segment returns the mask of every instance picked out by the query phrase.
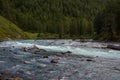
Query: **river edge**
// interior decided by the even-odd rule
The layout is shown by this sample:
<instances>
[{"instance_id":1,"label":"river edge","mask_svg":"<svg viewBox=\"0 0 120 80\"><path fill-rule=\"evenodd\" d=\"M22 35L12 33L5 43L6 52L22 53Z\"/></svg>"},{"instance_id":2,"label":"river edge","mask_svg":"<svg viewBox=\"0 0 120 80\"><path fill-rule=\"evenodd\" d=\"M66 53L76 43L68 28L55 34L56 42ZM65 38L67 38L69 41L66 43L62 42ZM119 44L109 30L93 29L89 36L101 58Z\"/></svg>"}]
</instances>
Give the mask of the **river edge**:
<instances>
[{"instance_id":1,"label":"river edge","mask_svg":"<svg viewBox=\"0 0 120 80\"><path fill-rule=\"evenodd\" d=\"M3 80L119 80L120 78L120 59L103 58L99 57L88 57L84 56L76 55L71 54L71 52L59 53L48 52L42 49L34 48L16 48L13 46L12 48L8 47L1 47L0 50L0 62L1 66L0 67L0 79Z\"/></svg>"}]
</instances>

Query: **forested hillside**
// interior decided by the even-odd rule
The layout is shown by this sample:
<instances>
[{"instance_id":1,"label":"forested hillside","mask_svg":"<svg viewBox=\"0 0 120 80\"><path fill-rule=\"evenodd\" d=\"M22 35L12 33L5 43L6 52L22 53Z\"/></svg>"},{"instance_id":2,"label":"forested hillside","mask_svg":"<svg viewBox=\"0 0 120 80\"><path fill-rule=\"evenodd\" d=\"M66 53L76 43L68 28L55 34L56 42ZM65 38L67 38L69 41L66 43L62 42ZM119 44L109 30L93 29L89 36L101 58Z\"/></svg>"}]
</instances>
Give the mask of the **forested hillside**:
<instances>
[{"instance_id":1,"label":"forested hillside","mask_svg":"<svg viewBox=\"0 0 120 80\"><path fill-rule=\"evenodd\" d=\"M105 39L107 40L111 39L106 37L111 34L109 34L109 31L106 31L108 29L105 29L105 31L106 33L99 32L104 30L103 28L105 27L107 28L107 26L103 25L105 20L104 18L110 19L111 21L111 16L105 16L110 12L112 7L113 7L113 13L118 14L116 11L118 10L117 7L119 7L119 3L117 0L0 0L0 14L5 17L7 18L17 25L22 29L25 31L47 34L47 33L60 35L59 36L59 38L94 38L99 39L100 35L106 34L107 33L108 35L106 35L100 40ZM114 35L113 36L117 35L119 31L119 29L116 30L118 30L117 33L115 33L116 31L113 29L112 34L114 31ZM117 23L115 22L112 23L117 25L115 26L120 26L116 24L120 22L118 21ZM116 9L115 13L114 11L114 8ZM119 19L119 17L120 16L115 17ZM117 4L118 6L116 6L116 2ZM105 24L109 24L107 23L105 22ZM113 27L114 29L114 25L113 25L112 29ZM119 36L115 37L118 38L118 37ZM114 2L114 6L113 4ZM106 15L104 15L105 13ZM115 18L112 19L114 21L113 19Z\"/></svg>"},{"instance_id":2,"label":"forested hillside","mask_svg":"<svg viewBox=\"0 0 120 80\"><path fill-rule=\"evenodd\" d=\"M97 36L96 39L104 40L108 40L115 41L113 40L117 41L120 41L120 0L113 0L113 1L107 4L105 9L98 14L97 15L95 19L94 28L95 26L96 36Z\"/></svg>"}]
</instances>

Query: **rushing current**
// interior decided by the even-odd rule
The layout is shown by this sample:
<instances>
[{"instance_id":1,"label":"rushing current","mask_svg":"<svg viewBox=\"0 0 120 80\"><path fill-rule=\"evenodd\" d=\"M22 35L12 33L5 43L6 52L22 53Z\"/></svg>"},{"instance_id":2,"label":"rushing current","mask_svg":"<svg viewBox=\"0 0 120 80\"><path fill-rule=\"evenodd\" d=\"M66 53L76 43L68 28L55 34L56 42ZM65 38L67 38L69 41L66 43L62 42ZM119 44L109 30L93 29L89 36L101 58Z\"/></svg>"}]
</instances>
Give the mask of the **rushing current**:
<instances>
[{"instance_id":1,"label":"rushing current","mask_svg":"<svg viewBox=\"0 0 120 80\"><path fill-rule=\"evenodd\" d=\"M97 57L112 58L120 58L120 51L109 49L103 49L106 48L107 43L95 42L81 42L78 40L73 40L75 41L71 40L36 40L38 41L30 40L18 40L16 41L5 41L0 43L0 47L11 47L13 46L17 48L20 47L31 47L35 45L39 48L42 49L43 49L50 52L65 52L69 51L73 53L72 54L82 55L86 56ZM120 44L116 44L114 45L118 45Z\"/></svg>"},{"instance_id":2,"label":"rushing current","mask_svg":"<svg viewBox=\"0 0 120 80\"><path fill-rule=\"evenodd\" d=\"M119 43L110 43L87 41L86 42L78 40L36 40L38 41L30 40L17 40L15 41L8 41L0 42L0 80L2 77L2 80L10 80L13 78L19 77L23 79L19 79L21 80L119 80L120 78L120 51L109 49L106 48L108 44L117 45L119 45ZM73 54L68 54L67 55L68 51ZM27 50L25 49L31 49L29 50L25 51ZM66 52L65 53L65 54L62 53ZM74 54L76 55L71 55ZM16 80L18 79L13 79ZM6 74L7 72L7 76Z\"/></svg>"}]
</instances>

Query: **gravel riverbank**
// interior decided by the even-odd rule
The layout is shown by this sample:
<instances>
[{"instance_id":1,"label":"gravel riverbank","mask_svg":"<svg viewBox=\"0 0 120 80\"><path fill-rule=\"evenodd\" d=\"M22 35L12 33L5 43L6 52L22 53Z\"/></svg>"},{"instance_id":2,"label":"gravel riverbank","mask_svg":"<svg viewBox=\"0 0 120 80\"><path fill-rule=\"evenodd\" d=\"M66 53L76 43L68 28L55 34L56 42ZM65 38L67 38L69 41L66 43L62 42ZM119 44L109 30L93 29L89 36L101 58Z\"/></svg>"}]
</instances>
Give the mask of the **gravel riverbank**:
<instances>
[{"instance_id":1,"label":"gravel riverbank","mask_svg":"<svg viewBox=\"0 0 120 80\"><path fill-rule=\"evenodd\" d=\"M88 57L77 55L72 55L70 51L62 53L55 53L47 52L46 50L35 48L37 47L29 48L25 48L27 47L21 48L16 48L13 46L11 47L0 47L0 80L119 80L120 78L120 59L105 58L97 57Z\"/></svg>"}]
</instances>

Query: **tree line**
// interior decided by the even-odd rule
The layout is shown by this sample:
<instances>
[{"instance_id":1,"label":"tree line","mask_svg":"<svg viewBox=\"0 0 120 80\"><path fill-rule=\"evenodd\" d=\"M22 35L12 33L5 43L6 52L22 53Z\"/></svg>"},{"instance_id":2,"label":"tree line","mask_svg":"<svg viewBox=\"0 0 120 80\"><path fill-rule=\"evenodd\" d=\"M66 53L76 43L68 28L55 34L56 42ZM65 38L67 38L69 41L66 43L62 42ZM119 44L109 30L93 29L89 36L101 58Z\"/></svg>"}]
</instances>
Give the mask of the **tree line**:
<instances>
[{"instance_id":1,"label":"tree line","mask_svg":"<svg viewBox=\"0 0 120 80\"><path fill-rule=\"evenodd\" d=\"M117 28L119 21L119 19L117 20L115 19L120 17L118 16L114 17L110 17L112 16L112 14L116 14L117 15L119 11L119 2L116 0L23 0L0 0L0 15L1 15L7 18L17 25L22 29L25 31L34 32L44 33L59 34L59 37L62 38L62 35L67 35L71 37L81 38L85 37L100 39L99 37L103 36L102 37L101 39L111 39L106 35L110 35L110 33L113 35L111 38L117 39L118 37L119 36L113 37L116 35L118 35L119 31L119 29ZM107 26L110 20L111 20L112 24L112 28L111 26L112 31L110 32L109 33L108 26ZM109 14L112 9L113 11L113 13L111 12L111 16L109 16ZM102 33L102 31L105 32L107 33L103 33ZM115 28L114 26L116 26L116 30ZM116 8L116 11L113 10L115 10Z\"/></svg>"},{"instance_id":2,"label":"tree line","mask_svg":"<svg viewBox=\"0 0 120 80\"><path fill-rule=\"evenodd\" d=\"M120 41L120 1L118 0L113 0L107 4L105 8L106 9L102 9L104 10L98 14L97 15L94 22L94 26L96 33L96 39L105 40L115 41L113 40L118 41Z\"/></svg>"}]
</instances>

